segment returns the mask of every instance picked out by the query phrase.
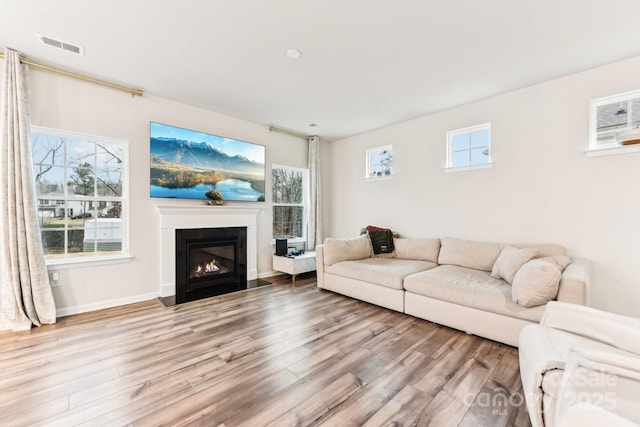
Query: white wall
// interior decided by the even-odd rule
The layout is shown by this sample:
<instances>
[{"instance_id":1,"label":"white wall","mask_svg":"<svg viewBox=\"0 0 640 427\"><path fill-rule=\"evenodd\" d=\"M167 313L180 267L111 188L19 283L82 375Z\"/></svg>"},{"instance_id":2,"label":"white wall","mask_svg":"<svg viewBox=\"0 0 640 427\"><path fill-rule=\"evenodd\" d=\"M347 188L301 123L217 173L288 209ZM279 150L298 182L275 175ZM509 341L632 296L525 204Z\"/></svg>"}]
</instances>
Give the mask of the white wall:
<instances>
[{"instance_id":1,"label":"white wall","mask_svg":"<svg viewBox=\"0 0 640 427\"><path fill-rule=\"evenodd\" d=\"M324 188L325 199L330 203L331 224L325 235L337 237L355 236L367 224L390 227L407 237L437 237L448 236L471 239L510 242L551 242L566 245L569 255L586 257L593 261L592 305L612 311L640 316L640 200L638 186L640 178L640 153L588 158L584 152L588 139L588 100L640 88L640 57L587 71L335 142L330 145L330 184ZM494 165L492 169L453 173L444 173L446 131L478 124L491 122ZM395 178L386 181L365 182L365 149L393 143Z\"/></svg>"},{"instance_id":2,"label":"white wall","mask_svg":"<svg viewBox=\"0 0 640 427\"><path fill-rule=\"evenodd\" d=\"M60 270L60 286L53 288L59 314L67 314L152 298L160 295L160 240L159 217L154 204L188 204L201 205L200 201L177 201L165 199L150 199L149 194L149 122L154 121L266 145L268 175L272 163L302 167L307 165L307 144L304 140L277 133L270 133L267 126L148 95L133 98L125 93L40 71L31 71L31 105L32 123L36 125L129 140L130 161L130 247L133 260L128 263ZM267 176L266 203L256 204L263 209L258 218L258 274L263 277L271 274L271 213L270 180Z\"/></svg>"}]
</instances>

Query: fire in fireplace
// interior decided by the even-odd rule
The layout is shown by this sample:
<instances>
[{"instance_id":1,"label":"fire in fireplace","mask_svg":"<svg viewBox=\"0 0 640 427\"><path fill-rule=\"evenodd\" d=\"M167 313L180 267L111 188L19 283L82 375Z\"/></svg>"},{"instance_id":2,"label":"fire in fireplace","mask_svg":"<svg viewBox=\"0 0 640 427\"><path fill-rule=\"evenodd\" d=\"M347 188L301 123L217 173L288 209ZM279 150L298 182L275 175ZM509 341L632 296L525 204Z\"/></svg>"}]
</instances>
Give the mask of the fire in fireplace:
<instances>
[{"instance_id":1,"label":"fire in fireplace","mask_svg":"<svg viewBox=\"0 0 640 427\"><path fill-rule=\"evenodd\" d=\"M222 294L247 288L247 260L246 227L228 227L222 228L176 229L176 304Z\"/></svg>"},{"instance_id":2,"label":"fire in fireplace","mask_svg":"<svg viewBox=\"0 0 640 427\"><path fill-rule=\"evenodd\" d=\"M205 277L215 274L225 274L233 271L235 266L234 260L235 256L234 245L210 246L207 242L204 247L198 247L198 245L189 245L189 258L190 270L189 279Z\"/></svg>"}]
</instances>

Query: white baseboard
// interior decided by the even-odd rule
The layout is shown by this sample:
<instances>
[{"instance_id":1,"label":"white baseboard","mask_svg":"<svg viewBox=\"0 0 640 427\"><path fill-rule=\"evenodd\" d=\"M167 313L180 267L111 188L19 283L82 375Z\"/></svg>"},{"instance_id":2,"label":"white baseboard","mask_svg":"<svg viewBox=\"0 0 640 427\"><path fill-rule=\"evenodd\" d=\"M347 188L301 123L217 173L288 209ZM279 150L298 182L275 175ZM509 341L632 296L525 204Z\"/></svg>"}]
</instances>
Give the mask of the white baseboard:
<instances>
[{"instance_id":1,"label":"white baseboard","mask_svg":"<svg viewBox=\"0 0 640 427\"><path fill-rule=\"evenodd\" d=\"M149 300L160 297L165 297L175 295L175 289L174 284L163 284L161 287L161 293L152 293L134 296L125 298L99 302L91 304L61 308L56 310L56 316L61 317L93 311L108 308L130 304ZM270 277L275 274L271 271L259 273L256 277L261 278Z\"/></svg>"},{"instance_id":2,"label":"white baseboard","mask_svg":"<svg viewBox=\"0 0 640 427\"><path fill-rule=\"evenodd\" d=\"M267 277L271 277L274 276L274 272L273 271L269 271L267 272L259 273L258 276L259 279L263 279Z\"/></svg>"},{"instance_id":3,"label":"white baseboard","mask_svg":"<svg viewBox=\"0 0 640 427\"><path fill-rule=\"evenodd\" d=\"M98 302L97 303L61 308L56 310L56 317L62 317L77 314L108 308L110 308L154 299L160 296L157 292L124 298Z\"/></svg>"}]
</instances>

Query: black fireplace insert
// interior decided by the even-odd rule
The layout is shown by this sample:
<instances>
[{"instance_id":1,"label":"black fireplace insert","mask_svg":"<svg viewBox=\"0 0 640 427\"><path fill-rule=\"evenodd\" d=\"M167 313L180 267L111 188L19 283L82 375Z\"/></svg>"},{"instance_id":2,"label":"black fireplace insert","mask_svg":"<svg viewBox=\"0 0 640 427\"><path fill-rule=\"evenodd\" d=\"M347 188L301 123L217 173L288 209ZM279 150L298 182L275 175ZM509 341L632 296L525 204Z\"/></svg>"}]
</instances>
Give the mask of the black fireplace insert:
<instances>
[{"instance_id":1,"label":"black fireplace insert","mask_svg":"<svg viewBox=\"0 0 640 427\"><path fill-rule=\"evenodd\" d=\"M176 303L181 303L223 294L240 290L247 289L247 227L224 227L216 228L176 229Z\"/></svg>"}]
</instances>

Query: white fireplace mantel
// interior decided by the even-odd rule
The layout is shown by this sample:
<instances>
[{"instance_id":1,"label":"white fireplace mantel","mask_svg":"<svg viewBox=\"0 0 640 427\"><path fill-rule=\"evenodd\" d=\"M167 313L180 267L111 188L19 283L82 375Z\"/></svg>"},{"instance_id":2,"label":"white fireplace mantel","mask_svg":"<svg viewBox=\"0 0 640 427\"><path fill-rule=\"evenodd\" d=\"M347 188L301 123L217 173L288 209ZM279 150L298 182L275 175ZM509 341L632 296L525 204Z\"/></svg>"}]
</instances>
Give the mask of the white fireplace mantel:
<instances>
[{"instance_id":1,"label":"white fireplace mantel","mask_svg":"<svg viewBox=\"0 0 640 427\"><path fill-rule=\"evenodd\" d=\"M257 218L260 208L239 206L219 206L166 204L168 205L155 205L160 217L161 246L160 250L161 264L161 296L165 297L175 295L175 229L182 229L234 227L247 227L247 280L253 280L258 278L257 266Z\"/></svg>"}]
</instances>

